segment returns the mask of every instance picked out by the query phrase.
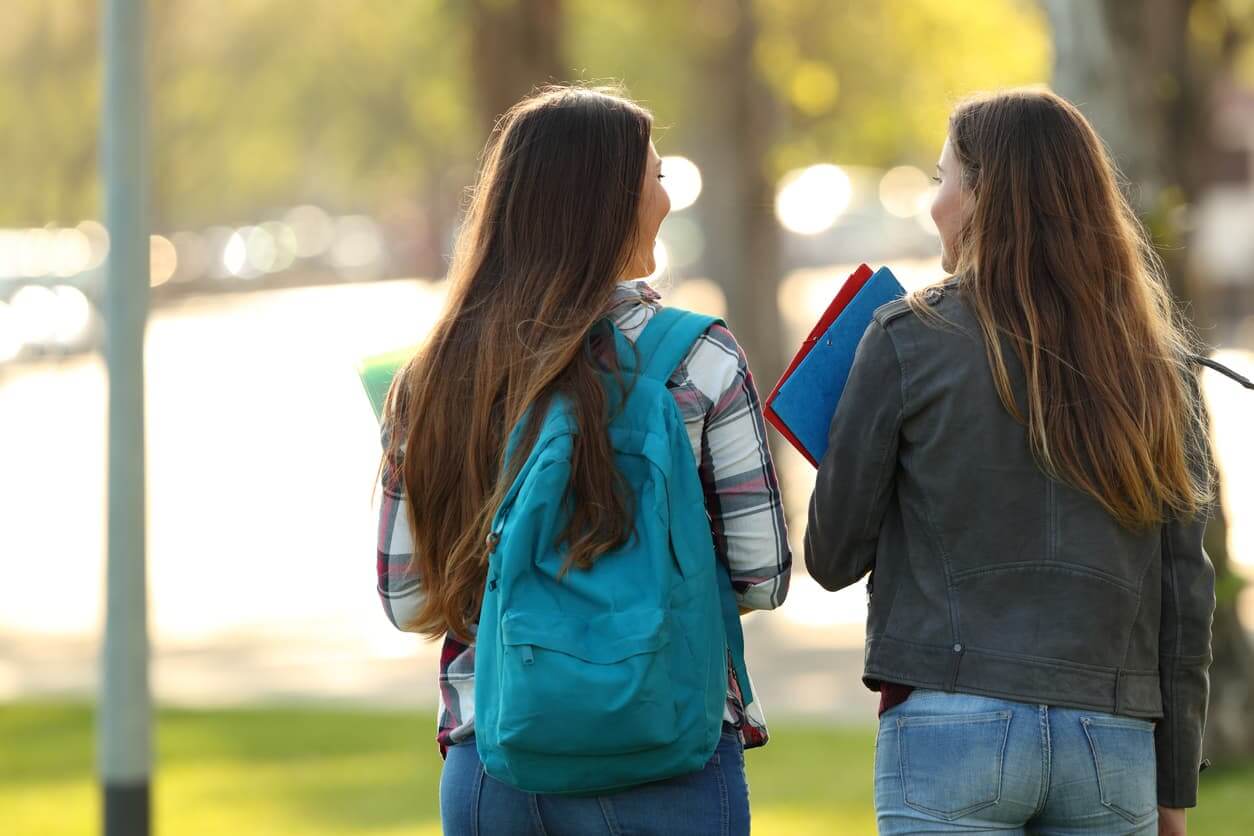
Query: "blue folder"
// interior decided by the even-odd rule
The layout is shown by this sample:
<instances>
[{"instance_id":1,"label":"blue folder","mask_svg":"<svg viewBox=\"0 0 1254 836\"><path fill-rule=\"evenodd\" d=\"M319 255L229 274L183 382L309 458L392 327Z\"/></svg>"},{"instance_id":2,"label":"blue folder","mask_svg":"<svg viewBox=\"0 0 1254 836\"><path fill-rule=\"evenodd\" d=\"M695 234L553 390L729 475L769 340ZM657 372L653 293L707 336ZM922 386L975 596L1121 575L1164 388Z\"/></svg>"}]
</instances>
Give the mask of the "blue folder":
<instances>
[{"instance_id":1,"label":"blue folder","mask_svg":"<svg viewBox=\"0 0 1254 836\"><path fill-rule=\"evenodd\" d=\"M821 460L828 446L829 428L850 373L856 350L877 309L887 303L904 296L904 289L890 270L884 266L872 275L779 388L772 403L773 409L816 463Z\"/></svg>"}]
</instances>

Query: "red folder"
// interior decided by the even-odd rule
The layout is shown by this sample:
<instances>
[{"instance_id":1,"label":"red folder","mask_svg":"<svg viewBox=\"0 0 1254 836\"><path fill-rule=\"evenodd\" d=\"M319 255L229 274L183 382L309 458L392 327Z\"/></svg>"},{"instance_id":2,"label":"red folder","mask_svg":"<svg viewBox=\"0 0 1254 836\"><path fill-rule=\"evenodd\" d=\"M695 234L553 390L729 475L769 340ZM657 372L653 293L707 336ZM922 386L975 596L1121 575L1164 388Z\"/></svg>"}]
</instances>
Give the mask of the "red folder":
<instances>
[{"instance_id":1,"label":"red folder","mask_svg":"<svg viewBox=\"0 0 1254 836\"><path fill-rule=\"evenodd\" d=\"M764 408L764 417L813 465L818 468L818 464L811 456L773 409L772 404L780 388L825 332L873 274L871 268L863 263L847 278L822 316L806 338L766 400Z\"/></svg>"}]
</instances>

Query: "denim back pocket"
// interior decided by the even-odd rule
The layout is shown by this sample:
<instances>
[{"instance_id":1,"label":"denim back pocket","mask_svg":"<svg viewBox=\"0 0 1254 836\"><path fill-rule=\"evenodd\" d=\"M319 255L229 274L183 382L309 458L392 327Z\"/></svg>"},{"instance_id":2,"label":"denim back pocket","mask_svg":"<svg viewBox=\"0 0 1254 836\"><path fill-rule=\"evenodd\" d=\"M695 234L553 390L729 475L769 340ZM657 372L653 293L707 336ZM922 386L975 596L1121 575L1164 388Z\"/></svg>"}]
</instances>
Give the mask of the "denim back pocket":
<instances>
[{"instance_id":1,"label":"denim back pocket","mask_svg":"<svg viewBox=\"0 0 1254 836\"><path fill-rule=\"evenodd\" d=\"M1004 755L1011 715L1009 710L965 715L899 717L896 722L899 736L901 771L905 803L916 810L951 821L997 803L1001 797Z\"/></svg>"},{"instance_id":2,"label":"denim back pocket","mask_svg":"<svg viewBox=\"0 0 1254 836\"><path fill-rule=\"evenodd\" d=\"M1110 717L1089 717L1080 718L1095 764L1102 804L1134 824L1142 823L1155 812L1157 806L1156 765L1153 725L1147 721Z\"/></svg>"}]
</instances>

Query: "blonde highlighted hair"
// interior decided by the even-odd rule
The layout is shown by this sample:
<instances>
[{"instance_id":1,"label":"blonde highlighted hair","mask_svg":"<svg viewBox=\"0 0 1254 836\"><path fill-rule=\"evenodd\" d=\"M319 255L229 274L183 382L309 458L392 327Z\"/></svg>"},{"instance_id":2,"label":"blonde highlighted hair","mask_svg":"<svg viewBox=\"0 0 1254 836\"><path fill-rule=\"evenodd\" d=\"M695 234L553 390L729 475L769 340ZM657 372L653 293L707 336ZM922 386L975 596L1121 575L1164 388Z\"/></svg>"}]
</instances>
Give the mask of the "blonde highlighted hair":
<instances>
[{"instance_id":1,"label":"blonde highlighted hair","mask_svg":"<svg viewBox=\"0 0 1254 836\"><path fill-rule=\"evenodd\" d=\"M1213 498L1213 482L1205 446L1206 423L1190 362L1195 347L1176 310L1156 254L1119 187L1115 167L1091 125L1073 105L1049 91L1025 89L975 97L961 103L950 116L949 135L969 209L957 245L955 275L979 322L996 388L1004 407L1026 426L1033 454L1046 472L1092 495L1110 514L1130 529L1159 523L1171 514L1194 515ZM1006 346L1020 360L1026 377L1026 403L1017 402L1007 367ZM915 293L911 306L926 317L929 306Z\"/></svg>"}]
</instances>

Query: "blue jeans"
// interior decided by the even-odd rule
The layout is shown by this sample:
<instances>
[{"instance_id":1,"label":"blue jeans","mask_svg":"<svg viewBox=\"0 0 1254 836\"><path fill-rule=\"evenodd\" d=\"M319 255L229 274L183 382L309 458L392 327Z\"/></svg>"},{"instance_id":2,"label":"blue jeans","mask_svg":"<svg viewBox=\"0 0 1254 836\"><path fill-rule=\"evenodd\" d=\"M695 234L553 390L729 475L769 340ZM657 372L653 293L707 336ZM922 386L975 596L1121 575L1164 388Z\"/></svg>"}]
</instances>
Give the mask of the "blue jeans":
<instances>
[{"instance_id":1,"label":"blue jeans","mask_svg":"<svg viewBox=\"0 0 1254 836\"><path fill-rule=\"evenodd\" d=\"M956 833L1015 834L1157 834L1157 801L1153 722L1095 712L1026 704L970 695L920 690L881 716L876 752L875 800L880 834Z\"/></svg>"},{"instance_id":2,"label":"blue jeans","mask_svg":"<svg viewBox=\"0 0 1254 836\"><path fill-rule=\"evenodd\" d=\"M750 816L742 745L736 733L724 733L710 761L700 771L606 795L577 797L522 792L486 775L473 740L448 749L439 791L444 836L591 836L627 834L655 834L659 836L748 836Z\"/></svg>"}]
</instances>

